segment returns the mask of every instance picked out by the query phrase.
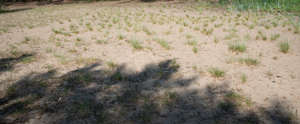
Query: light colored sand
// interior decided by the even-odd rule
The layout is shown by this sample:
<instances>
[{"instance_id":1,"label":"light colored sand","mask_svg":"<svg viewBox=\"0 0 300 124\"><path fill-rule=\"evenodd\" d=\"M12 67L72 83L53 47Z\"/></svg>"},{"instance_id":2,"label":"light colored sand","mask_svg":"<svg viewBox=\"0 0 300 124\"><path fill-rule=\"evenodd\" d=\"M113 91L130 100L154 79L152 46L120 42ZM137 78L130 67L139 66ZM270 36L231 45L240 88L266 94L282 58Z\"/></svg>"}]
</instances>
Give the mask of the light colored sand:
<instances>
[{"instance_id":1,"label":"light colored sand","mask_svg":"<svg viewBox=\"0 0 300 124\"><path fill-rule=\"evenodd\" d=\"M205 10L201 13L195 9L191 3L180 4L176 3L172 4L163 2L147 3L133 3L117 4L117 2L105 2L101 3L93 3L89 4L40 7L30 10L20 12L3 14L0 15L0 28L8 28L9 33L1 33L0 38L1 58L11 56L12 45L15 46L17 51L35 53L36 61L27 64L21 63L16 64L13 70L3 72L0 76L2 91L16 80L25 75L31 73L48 71L50 67L55 68L62 74L98 60L107 61L111 61L118 64L125 64L127 68L132 70L141 71L145 65L175 58L180 66L180 70L185 78L195 76L199 78L188 88L193 89L201 89L207 86L207 84L221 84L227 81L233 89L248 97L259 106L268 106L271 101L275 99L280 99L289 103L291 107L300 110L300 35L293 33L294 29L292 24L287 24L284 28L282 25L289 22L286 16L263 14L256 16L253 14L241 13L241 17L234 21L238 14L235 12L229 13L218 10L209 9ZM228 49L228 44L234 41L240 41L245 43L247 47L246 52L237 54ZM260 63L256 66L249 66L241 64L237 62L228 62L232 59L240 57L249 57L257 59ZM214 79L207 70L212 67L218 67L226 72L224 79ZM63 28L70 33L70 25L75 25L79 27L78 34L71 33L73 36L66 36L59 34L55 34L52 30L59 30ZM144 46L144 50L134 50L132 46L127 42L132 39L136 39ZM290 51L286 54L279 51L279 44L284 41L288 41L290 45ZM172 49L166 50L152 39L159 38L166 40ZM230 32L223 31L229 29L235 29L237 37L228 40L224 39ZM194 54L192 47L185 42L196 39L198 52ZM206 35L200 32L205 28L204 23L208 23L208 29L213 28L214 30L211 35ZM269 38L265 41L261 38L255 39L259 30ZM242 24L243 21L248 24L252 24L257 20L257 25L250 29ZM143 26L156 33L148 36L143 30ZM271 34L280 34L280 37L274 41L270 41ZM240 77L243 74L247 75L247 81L242 83ZM108 44L97 44L96 40L106 40ZM31 39L27 44L21 42L27 37ZM126 16L133 27L128 26L125 21ZM86 23L90 23L93 31L88 30ZM118 39L119 33L126 37L122 40ZM113 24L113 18L117 18L121 21ZM262 24L270 25L270 29L263 28ZM33 29L28 29L25 25L34 25ZM223 26L216 28L214 24L223 24ZM152 24L151 17L153 13L152 19L156 20L156 24ZM272 22L276 22L279 26L273 27ZM209 21L215 17L217 18L215 22ZM8 25L16 25L16 27L9 28ZM194 30L195 27L200 27L199 31ZM214 38L217 38L219 42L215 43ZM101 28L101 24L105 24L105 28ZM246 39L246 35L250 35L250 39ZM181 23L188 23L186 27ZM75 41L78 37L82 41ZM59 19L63 24L58 23ZM248 22L244 19L248 17ZM113 27L108 27L110 23ZM130 31L125 31L127 27ZM293 31L288 31L289 27ZM231 19L231 23L227 22ZM239 21L240 25L236 25ZM273 57L277 57L276 61ZM158 24L161 22L165 24Z\"/></svg>"}]
</instances>

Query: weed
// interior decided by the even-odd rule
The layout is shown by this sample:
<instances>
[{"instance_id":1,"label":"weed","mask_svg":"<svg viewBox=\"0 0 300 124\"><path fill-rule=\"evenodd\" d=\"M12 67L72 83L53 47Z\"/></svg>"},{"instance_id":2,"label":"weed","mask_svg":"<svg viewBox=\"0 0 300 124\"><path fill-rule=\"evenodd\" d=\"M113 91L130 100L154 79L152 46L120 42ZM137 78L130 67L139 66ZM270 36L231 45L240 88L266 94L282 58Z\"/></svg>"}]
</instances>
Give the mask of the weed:
<instances>
[{"instance_id":1,"label":"weed","mask_svg":"<svg viewBox=\"0 0 300 124\"><path fill-rule=\"evenodd\" d=\"M51 30L56 34L60 34L66 36L71 36L71 34L67 32L61 31L64 29L59 30L53 29Z\"/></svg>"},{"instance_id":2,"label":"weed","mask_svg":"<svg viewBox=\"0 0 300 124\"><path fill-rule=\"evenodd\" d=\"M229 49L234 52L245 52L247 48L245 44L239 42L236 42L229 44Z\"/></svg>"},{"instance_id":3,"label":"weed","mask_svg":"<svg viewBox=\"0 0 300 124\"><path fill-rule=\"evenodd\" d=\"M210 68L208 71L213 77L217 78L224 77L225 76L225 72L223 70L213 67L214 68Z\"/></svg>"},{"instance_id":4,"label":"weed","mask_svg":"<svg viewBox=\"0 0 300 124\"><path fill-rule=\"evenodd\" d=\"M193 36L189 34L188 35L187 33L186 38L189 39L193 38Z\"/></svg>"},{"instance_id":5,"label":"weed","mask_svg":"<svg viewBox=\"0 0 300 124\"><path fill-rule=\"evenodd\" d=\"M32 56L28 57L26 57L21 60L21 62L27 64L32 62L35 61L35 58Z\"/></svg>"},{"instance_id":6,"label":"weed","mask_svg":"<svg viewBox=\"0 0 300 124\"><path fill-rule=\"evenodd\" d=\"M280 34L274 34L272 35L271 36L271 41L273 41L277 40L280 36Z\"/></svg>"},{"instance_id":7,"label":"weed","mask_svg":"<svg viewBox=\"0 0 300 124\"><path fill-rule=\"evenodd\" d=\"M107 40L97 40L96 43L99 44L107 44Z\"/></svg>"},{"instance_id":8,"label":"weed","mask_svg":"<svg viewBox=\"0 0 300 124\"><path fill-rule=\"evenodd\" d=\"M253 59L248 57L249 58L240 58L239 61L241 64L245 64L249 66L252 65L257 66L255 65L259 64L259 61L257 59Z\"/></svg>"},{"instance_id":9,"label":"weed","mask_svg":"<svg viewBox=\"0 0 300 124\"><path fill-rule=\"evenodd\" d=\"M240 78L241 78L241 82L244 83L248 82L247 81L247 75L243 73Z\"/></svg>"},{"instance_id":10,"label":"weed","mask_svg":"<svg viewBox=\"0 0 300 124\"><path fill-rule=\"evenodd\" d=\"M197 47L193 47L192 51L195 53L199 52L198 51L198 48Z\"/></svg>"},{"instance_id":11,"label":"weed","mask_svg":"<svg viewBox=\"0 0 300 124\"><path fill-rule=\"evenodd\" d=\"M113 69L117 67L118 65L112 61L108 61L107 63L106 61L107 66L111 69Z\"/></svg>"},{"instance_id":12,"label":"weed","mask_svg":"<svg viewBox=\"0 0 300 124\"><path fill-rule=\"evenodd\" d=\"M213 28L209 29L204 28L201 32L202 33L206 35L211 35L213 33L214 29Z\"/></svg>"},{"instance_id":13,"label":"weed","mask_svg":"<svg viewBox=\"0 0 300 124\"><path fill-rule=\"evenodd\" d=\"M280 51L284 53L288 53L288 52L290 48L289 43L287 42L283 42L281 43L280 44Z\"/></svg>"},{"instance_id":14,"label":"weed","mask_svg":"<svg viewBox=\"0 0 300 124\"><path fill-rule=\"evenodd\" d=\"M119 33L118 38L120 40L122 40L126 37L124 35L120 34Z\"/></svg>"},{"instance_id":15,"label":"weed","mask_svg":"<svg viewBox=\"0 0 300 124\"><path fill-rule=\"evenodd\" d=\"M143 30L147 35L152 35L153 33L145 26L144 25Z\"/></svg>"},{"instance_id":16,"label":"weed","mask_svg":"<svg viewBox=\"0 0 300 124\"><path fill-rule=\"evenodd\" d=\"M170 47L168 43L169 42L167 42L163 39L155 38L157 39L153 39L159 44L161 44L159 45L168 50L169 48L170 50Z\"/></svg>"},{"instance_id":17,"label":"weed","mask_svg":"<svg viewBox=\"0 0 300 124\"><path fill-rule=\"evenodd\" d=\"M76 41L80 42L78 41L82 41L82 39L78 37L77 36Z\"/></svg>"},{"instance_id":18,"label":"weed","mask_svg":"<svg viewBox=\"0 0 300 124\"><path fill-rule=\"evenodd\" d=\"M197 41L195 40L190 40L185 44L192 46L197 46Z\"/></svg>"},{"instance_id":19,"label":"weed","mask_svg":"<svg viewBox=\"0 0 300 124\"><path fill-rule=\"evenodd\" d=\"M135 39L132 39L128 41L131 46L135 49L139 50L143 49L143 47L139 41Z\"/></svg>"}]
</instances>

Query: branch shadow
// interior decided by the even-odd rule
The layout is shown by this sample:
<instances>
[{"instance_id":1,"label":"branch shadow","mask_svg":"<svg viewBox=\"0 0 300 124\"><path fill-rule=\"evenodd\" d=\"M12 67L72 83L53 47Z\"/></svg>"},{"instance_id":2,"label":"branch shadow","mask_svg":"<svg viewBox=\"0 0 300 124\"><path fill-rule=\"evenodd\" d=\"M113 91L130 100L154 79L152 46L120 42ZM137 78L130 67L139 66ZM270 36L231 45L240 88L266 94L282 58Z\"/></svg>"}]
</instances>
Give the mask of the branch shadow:
<instances>
[{"instance_id":1,"label":"branch shadow","mask_svg":"<svg viewBox=\"0 0 300 124\"><path fill-rule=\"evenodd\" d=\"M31 8L21 8L19 9L5 10L0 10L0 14L10 13L24 11L33 9Z\"/></svg>"},{"instance_id":2,"label":"branch shadow","mask_svg":"<svg viewBox=\"0 0 300 124\"><path fill-rule=\"evenodd\" d=\"M31 57L34 55L32 54L24 54L20 56L15 58L12 57L8 58L1 58L0 61L0 74L3 72L8 71L12 69L13 69L14 65L25 59L29 57Z\"/></svg>"},{"instance_id":3,"label":"branch shadow","mask_svg":"<svg viewBox=\"0 0 300 124\"><path fill-rule=\"evenodd\" d=\"M9 88L5 96L0 99L0 123L23 123L27 122L32 123L60 124L69 123L75 124L90 123L97 123L112 124L121 123L125 124L129 123L172 124L215 124L219 123L226 124L236 124L240 123L249 124L255 124L267 122L267 120L272 123L284 116L284 121L278 121L287 124L295 121L286 121L286 118L293 120L289 115L279 112L285 108L276 107L279 111L272 108L265 108L260 112L256 112L243 108L244 101L240 101L233 91L229 87L225 82L223 85L210 85L205 88L194 90L188 89L198 77L183 78L178 70L179 66L175 60L167 60L159 63L146 65L142 71L137 72L127 69L125 65L120 65L112 68L108 68L102 64L96 63L67 73L62 75L57 75L55 70L40 74L31 74L22 78Z\"/></svg>"}]
</instances>

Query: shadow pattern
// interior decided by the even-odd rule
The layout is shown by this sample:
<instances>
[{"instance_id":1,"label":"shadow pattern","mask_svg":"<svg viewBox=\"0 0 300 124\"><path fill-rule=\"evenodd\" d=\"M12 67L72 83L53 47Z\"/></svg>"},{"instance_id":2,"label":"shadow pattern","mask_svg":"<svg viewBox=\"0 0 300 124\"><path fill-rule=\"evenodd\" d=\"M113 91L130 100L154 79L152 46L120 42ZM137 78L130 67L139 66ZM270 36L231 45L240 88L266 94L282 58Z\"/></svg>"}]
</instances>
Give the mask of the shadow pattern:
<instances>
[{"instance_id":1,"label":"shadow pattern","mask_svg":"<svg viewBox=\"0 0 300 124\"><path fill-rule=\"evenodd\" d=\"M55 70L40 74L31 74L26 76L19 80L7 89L5 96L0 99L0 123L28 123L63 124L67 123L76 124L96 123L113 124L130 124L135 123L142 124L146 123L153 124L239 124L258 124L262 123L279 124L295 124L299 122L283 107L278 107L283 104L276 103L276 107L272 108L262 108L256 112L249 109L245 109L238 100L232 98L234 93L225 82L223 85L210 85L203 89L199 90L189 90L187 89L197 77L183 78L178 71L179 67L175 60L167 60L159 63L146 65L142 72L137 72L126 69L126 65L122 65L111 68L106 68L100 64L93 64L67 73L63 75L57 76Z\"/></svg>"},{"instance_id":2,"label":"shadow pattern","mask_svg":"<svg viewBox=\"0 0 300 124\"><path fill-rule=\"evenodd\" d=\"M0 75L2 71L3 72L13 69L14 65L19 62L25 59L26 58L31 57L34 55L32 54L24 54L18 57L14 58L10 57L12 58L1 58L0 61Z\"/></svg>"}]
</instances>

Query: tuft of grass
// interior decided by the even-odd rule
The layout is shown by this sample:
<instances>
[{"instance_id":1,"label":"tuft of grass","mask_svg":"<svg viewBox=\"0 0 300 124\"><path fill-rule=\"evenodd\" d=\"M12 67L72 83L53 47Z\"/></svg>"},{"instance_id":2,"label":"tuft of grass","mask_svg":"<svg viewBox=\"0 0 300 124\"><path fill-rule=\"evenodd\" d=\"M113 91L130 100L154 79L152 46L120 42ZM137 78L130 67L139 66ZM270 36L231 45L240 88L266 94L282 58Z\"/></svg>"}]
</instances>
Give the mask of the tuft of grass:
<instances>
[{"instance_id":1,"label":"tuft of grass","mask_svg":"<svg viewBox=\"0 0 300 124\"><path fill-rule=\"evenodd\" d=\"M229 44L229 49L234 52L245 52L247 48L245 44L239 42L236 42Z\"/></svg>"},{"instance_id":2,"label":"tuft of grass","mask_svg":"<svg viewBox=\"0 0 300 124\"><path fill-rule=\"evenodd\" d=\"M224 77L225 76L225 72L222 70L218 68L212 67L214 68L210 68L208 71L213 77L217 78Z\"/></svg>"},{"instance_id":3,"label":"tuft of grass","mask_svg":"<svg viewBox=\"0 0 300 124\"><path fill-rule=\"evenodd\" d=\"M287 42L283 42L281 43L280 44L280 51L284 53L288 53L288 52L290 48L289 43Z\"/></svg>"},{"instance_id":4,"label":"tuft of grass","mask_svg":"<svg viewBox=\"0 0 300 124\"><path fill-rule=\"evenodd\" d=\"M143 49L143 47L139 41L135 39L132 39L128 41L131 46L135 49L139 50Z\"/></svg>"},{"instance_id":5,"label":"tuft of grass","mask_svg":"<svg viewBox=\"0 0 300 124\"><path fill-rule=\"evenodd\" d=\"M249 58L240 58L239 61L241 64L245 64L249 66L252 65L256 66L257 64L258 66L259 62L257 59L253 59L248 57Z\"/></svg>"},{"instance_id":6,"label":"tuft of grass","mask_svg":"<svg viewBox=\"0 0 300 124\"><path fill-rule=\"evenodd\" d=\"M192 46L197 46L197 41L195 40L190 40L185 44Z\"/></svg>"},{"instance_id":7,"label":"tuft of grass","mask_svg":"<svg viewBox=\"0 0 300 124\"><path fill-rule=\"evenodd\" d=\"M107 63L106 61L107 66L112 69L116 68L118 65L112 61L108 61Z\"/></svg>"},{"instance_id":8,"label":"tuft of grass","mask_svg":"<svg viewBox=\"0 0 300 124\"><path fill-rule=\"evenodd\" d=\"M107 44L107 40L97 40L96 43L99 44Z\"/></svg>"},{"instance_id":9,"label":"tuft of grass","mask_svg":"<svg viewBox=\"0 0 300 124\"><path fill-rule=\"evenodd\" d=\"M167 42L163 39L155 38L157 39L153 39L159 44L161 44L159 45L168 50L169 48L170 50L170 47L168 43L169 42Z\"/></svg>"},{"instance_id":10,"label":"tuft of grass","mask_svg":"<svg viewBox=\"0 0 300 124\"><path fill-rule=\"evenodd\" d=\"M31 56L30 57L26 57L21 60L21 62L27 64L32 62L36 60L35 57Z\"/></svg>"},{"instance_id":11,"label":"tuft of grass","mask_svg":"<svg viewBox=\"0 0 300 124\"><path fill-rule=\"evenodd\" d=\"M148 35L152 35L153 33L145 26L144 25L142 30Z\"/></svg>"},{"instance_id":12,"label":"tuft of grass","mask_svg":"<svg viewBox=\"0 0 300 124\"><path fill-rule=\"evenodd\" d=\"M52 29L52 31L56 34L60 34L66 36L72 36L70 33L66 32L64 32L62 28L61 30Z\"/></svg>"},{"instance_id":13,"label":"tuft of grass","mask_svg":"<svg viewBox=\"0 0 300 124\"><path fill-rule=\"evenodd\" d=\"M213 33L214 29L213 28L209 29L204 28L201 32L202 33L206 35L211 35Z\"/></svg>"},{"instance_id":14,"label":"tuft of grass","mask_svg":"<svg viewBox=\"0 0 300 124\"><path fill-rule=\"evenodd\" d=\"M252 106L253 104L253 103L250 99L245 97L241 95L236 92L230 92L226 94L225 97L226 99L231 101L235 103L240 106L243 105Z\"/></svg>"},{"instance_id":15,"label":"tuft of grass","mask_svg":"<svg viewBox=\"0 0 300 124\"><path fill-rule=\"evenodd\" d=\"M121 40L125 39L125 36L121 34L119 34L118 37L119 40Z\"/></svg>"},{"instance_id":16,"label":"tuft of grass","mask_svg":"<svg viewBox=\"0 0 300 124\"><path fill-rule=\"evenodd\" d=\"M198 48L197 47L193 47L193 49L192 49L194 53L197 53L198 52Z\"/></svg>"},{"instance_id":17,"label":"tuft of grass","mask_svg":"<svg viewBox=\"0 0 300 124\"><path fill-rule=\"evenodd\" d=\"M280 34L272 34L271 37L271 41L273 41L277 40L280 36Z\"/></svg>"},{"instance_id":18,"label":"tuft of grass","mask_svg":"<svg viewBox=\"0 0 300 124\"><path fill-rule=\"evenodd\" d=\"M244 83L248 82L247 81L247 75L243 73L240 78L241 78L241 82Z\"/></svg>"}]
</instances>

